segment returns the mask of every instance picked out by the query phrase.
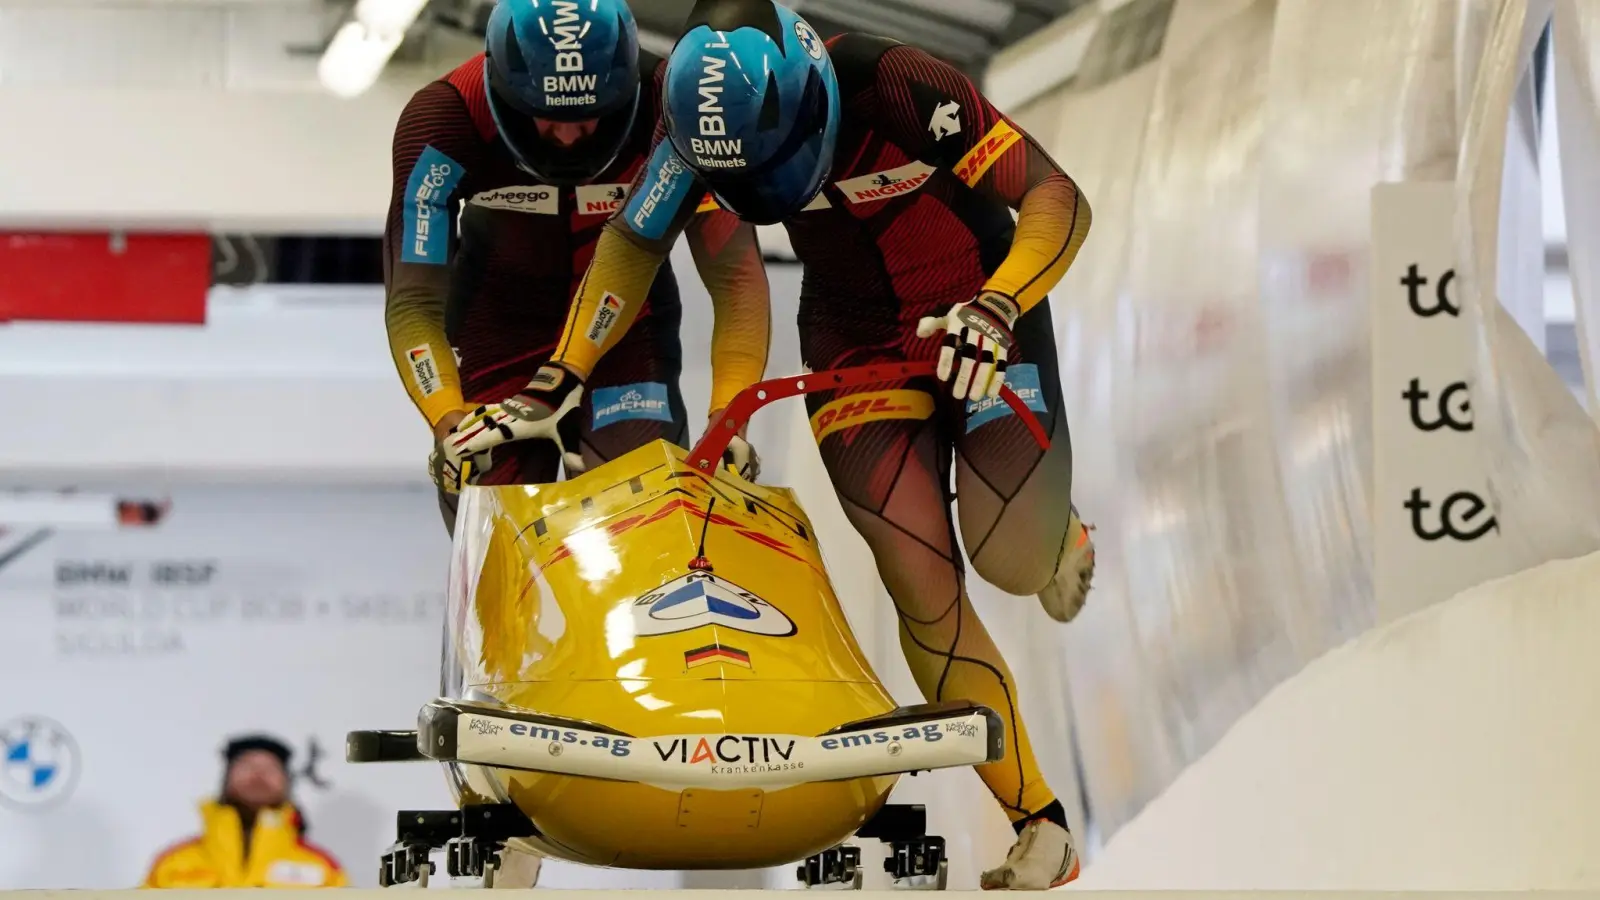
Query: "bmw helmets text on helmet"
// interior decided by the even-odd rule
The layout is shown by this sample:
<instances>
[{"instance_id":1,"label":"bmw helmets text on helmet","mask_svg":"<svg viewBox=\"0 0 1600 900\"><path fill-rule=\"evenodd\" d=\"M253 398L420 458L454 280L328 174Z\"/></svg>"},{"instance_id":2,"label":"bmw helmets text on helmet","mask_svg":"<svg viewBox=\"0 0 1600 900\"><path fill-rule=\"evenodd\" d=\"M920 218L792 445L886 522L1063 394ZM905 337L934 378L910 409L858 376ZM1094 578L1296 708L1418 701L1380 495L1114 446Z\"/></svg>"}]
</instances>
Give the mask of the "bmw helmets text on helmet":
<instances>
[{"instance_id":1,"label":"bmw helmets text on helmet","mask_svg":"<svg viewBox=\"0 0 1600 900\"><path fill-rule=\"evenodd\" d=\"M672 147L705 184L722 208L753 224L776 224L803 210L818 196L832 168L840 117L838 82L824 43L808 23L787 7L765 0L731 0L727 3L703 4L672 52L666 74L665 125Z\"/></svg>"}]
</instances>

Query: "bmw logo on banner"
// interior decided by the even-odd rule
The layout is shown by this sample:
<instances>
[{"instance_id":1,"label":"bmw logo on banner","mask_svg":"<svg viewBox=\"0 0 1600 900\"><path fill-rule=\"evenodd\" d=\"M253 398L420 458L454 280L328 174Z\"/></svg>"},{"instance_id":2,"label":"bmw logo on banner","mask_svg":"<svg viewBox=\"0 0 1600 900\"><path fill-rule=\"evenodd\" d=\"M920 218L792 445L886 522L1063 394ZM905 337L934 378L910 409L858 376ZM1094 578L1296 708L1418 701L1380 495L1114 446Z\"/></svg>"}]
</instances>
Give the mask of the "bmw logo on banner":
<instances>
[{"instance_id":1,"label":"bmw logo on banner","mask_svg":"<svg viewBox=\"0 0 1600 900\"><path fill-rule=\"evenodd\" d=\"M796 633L796 625L787 615L773 605L738 586L707 572L693 572L664 585L635 601L633 606L636 635L651 636L679 633L707 626L717 626L752 634L785 638Z\"/></svg>"},{"instance_id":2,"label":"bmw logo on banner","mask_svg":"<svg viewBox=\"0 0 1600 900\"><path fill-rule=\"evenodd\" d=\"M50 806L70 795L80 776L81 758L78 744L61 725L49 719L34 716L15 719L0 725L0 804L21 809L34 809Z\"/></svg>"}]
</instances>

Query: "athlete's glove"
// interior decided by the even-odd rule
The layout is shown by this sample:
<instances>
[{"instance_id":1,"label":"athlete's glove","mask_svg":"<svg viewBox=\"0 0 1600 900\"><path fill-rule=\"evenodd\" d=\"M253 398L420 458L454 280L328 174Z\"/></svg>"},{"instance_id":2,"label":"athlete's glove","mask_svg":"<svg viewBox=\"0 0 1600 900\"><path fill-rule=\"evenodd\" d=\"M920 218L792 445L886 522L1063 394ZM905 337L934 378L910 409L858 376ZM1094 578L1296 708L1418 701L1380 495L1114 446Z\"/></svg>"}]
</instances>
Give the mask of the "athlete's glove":
<instances>
[{"instance_id":1,"label":"athlete's glove","mask_svg":"<svg viewBox=\"0 0 1600 900\"><path fill-rule=\"evenodd\" d=\"M475 469L480 461L486 464L493 449L511 442L534 439L550 440L556 442L569 478L586 470L579 449L579 419L577 414L584 390L582 380L561 366L547 365L540 369L532 381L514 397L476 409L457 425L454 433L440 444L441 470L448 473L452 467L459 474L464 465ZM472 484L473 476L468 473L465 481Z\"/></svg>"},{"instance_id":2,"label":"athlete's glove","mask_svg":"<svg viewBox=\"0 0 1600 900\"><path fill-rule=\"evenodd\" d=\"M920 338L930 338L943 331L944 337L937 370L939 380L953 383L953 397L975 401L998 396L1004 383L1008 357L1014 345L1013 325L1021 312L1014 300L999 293L987 291L970 301L955 305L946 316L923 318L916 331Z\"/></svg>"},{"instance_id":3,"label":"athlete's glove","mask_svg":"<svg viewBox=\"0 0 1600 900\"><path fill-rule=\"evenodd\" d=\"M438 488L448 494L458 494L466 485L478 483L478 479L492 467L492 457L489 451L462 459L447 450L442 443L435 443L428 462L430 477Z\"/></svg>"},{"instance_id":4,"label":"athlete's glove","mask_svg":"<svg viewBox=\"0 0 1600 900\"><path fill-rule=\"evenodd\" d=\"M723 463L734 470L742 478L753 483L757 481L760 473L760 458L755 450L742 435L736 433L731 439L723 455ZM711 427L717 427L723 414L722 409L712 413L710 419Z\"/></svg>"}]
</instances>

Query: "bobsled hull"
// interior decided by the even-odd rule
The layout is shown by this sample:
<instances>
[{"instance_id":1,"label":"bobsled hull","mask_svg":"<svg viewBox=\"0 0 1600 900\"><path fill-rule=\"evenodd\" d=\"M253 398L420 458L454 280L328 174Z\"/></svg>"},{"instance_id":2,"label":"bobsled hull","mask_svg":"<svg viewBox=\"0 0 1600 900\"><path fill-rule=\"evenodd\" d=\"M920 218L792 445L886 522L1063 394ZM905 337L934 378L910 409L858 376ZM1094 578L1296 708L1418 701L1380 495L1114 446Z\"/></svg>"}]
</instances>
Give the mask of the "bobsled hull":
<instances>
[{"instance_id":1,"label":"bobsled hull","mask_svg":"<svg viewBox=\"0 0 1600 900\"><path fill-rule=\"evenodd\" d=\"M471 489L463 496L452 565L443 700L423 708L417 742L422 753L455 767L457 793L516 803L536 825L541 850L574 861L639 868L753 868L795 861L832 846L856 831L880 808L901 772L990 761L1002 757L1000 721L988 709L960 704L898 710L860 652L825 572L812 526L788 490L753 485L723 470L710 479L687 468L682 449L657 441L566 483Z\"/></svg>"}]
</instances>

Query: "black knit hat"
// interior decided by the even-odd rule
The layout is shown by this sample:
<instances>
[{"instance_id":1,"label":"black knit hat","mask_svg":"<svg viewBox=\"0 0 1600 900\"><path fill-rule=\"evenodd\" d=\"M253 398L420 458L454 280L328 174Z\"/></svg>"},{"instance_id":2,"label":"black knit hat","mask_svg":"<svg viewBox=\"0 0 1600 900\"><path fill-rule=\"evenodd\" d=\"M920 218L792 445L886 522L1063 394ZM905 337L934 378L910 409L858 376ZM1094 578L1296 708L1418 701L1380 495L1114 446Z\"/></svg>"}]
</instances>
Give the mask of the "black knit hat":
<instances>
[{"instance_id":1,"label":"black knit hat","mask_svg":"<svg viewBox=\"0 0 1600 900\"><path fill-rule=\"evenodd\" d=\"M243 754L254 751L266 751L277 758L287 771L292 752L287 744L271 736L262 734L232 737L225 746L223 756L229 766Z\"/></svg>"}]
</instances>

